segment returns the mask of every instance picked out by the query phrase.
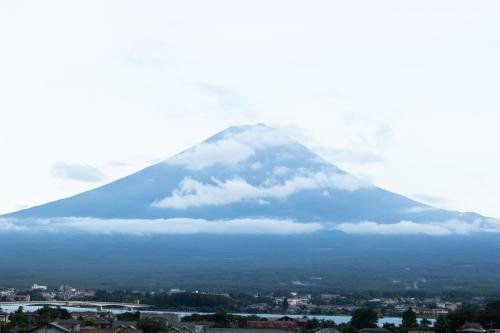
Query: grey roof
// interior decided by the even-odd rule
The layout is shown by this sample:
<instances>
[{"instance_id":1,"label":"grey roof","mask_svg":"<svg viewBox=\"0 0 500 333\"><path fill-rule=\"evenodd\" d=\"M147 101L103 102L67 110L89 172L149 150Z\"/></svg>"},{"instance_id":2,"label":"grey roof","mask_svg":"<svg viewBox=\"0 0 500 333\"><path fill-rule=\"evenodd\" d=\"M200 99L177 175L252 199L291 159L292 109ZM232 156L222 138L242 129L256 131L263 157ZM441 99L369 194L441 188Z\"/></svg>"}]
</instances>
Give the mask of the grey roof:
<instances>
[{"instance_id":1,"label":"grey roof","mask_svg":"<svg viewBox=\"0 0 500 333\"><path fill-rule=\"evenodd\" d=\"M66 328L61 326L56 323L50 323L46 325L49 326L50 326L55 328L61 331L66 333L70 333L71 331ZM34 328L30 331L34 331L44 326L39 326Z\"/></svg>"},{"instance_id":2,"label":"grey roof","mask_svg":"<svg viewBox=\"0 0 500 333\"><path fill-rule=\"evenodd\" d=\"M67 328L70 328L76 326L80 324L78 320L74 319L60 319L51 323L54 324Z\"/></svg>"},{"instance_id":3,"label":"grey roof","mask_svg":"<svg viewBox=\"0 0 500 333\"><path fill-rule=\"evenodd\" d=\"M181 329L184 327L194 332L196 324L195 322L172 322L171 321L170 326L176 329Z\"/></svg>"},{"instance_id":4,"label":"grey roof","mask_svg":"<svg viewBox=\"0 0 500 333\"><path fill-rule=\"evenodd\" d=\"M323 329L319 329L315 332L318 333L341 333L341 331L335 328L321 328Z\"/></svg>"},{"instance_id":5,"label":"grey roof","mask_svg":"<svg viewBox=\"0 0 500 333\"><path fill-rule=\"evenodd\" d=\"M384 328L364 328L358 331L361 332L373 332L382 333L386 333L393 332L388 329Z\"/></svg>"},{"instance_id":6,"label":"grey roof","mask_svg":"<svg viewBox=\"0 0 500 333\"><path fill-rule=\"evenodd\" d=\"M469 322L471 323L466 323L458 329L457 328L457 332L463 331L472 332L484 332L486 331L479 323Z\"/></svg>"},{"instance_id":7,"label":"grey roof","mask_svg":"<svg viewBox=\"0 0 500 333\"><path fill-rule=\"evenodd\" d=\"M270 329L253 329L227 328L210 328L205 332L210 333L292 333L290 332L296 333L293 331L282 330Z\"/></svg>"},{"instance_id":8,"label":"grey roof","mask_svg":"<svg viewBox=\"0 0 500 333\"><path fill-rule=\"evenodd\" d=\"M135 329L137 326L137 321L114 321L112 324L112 328L126 328L130 327Z\"/></svg>"}]
</instances>

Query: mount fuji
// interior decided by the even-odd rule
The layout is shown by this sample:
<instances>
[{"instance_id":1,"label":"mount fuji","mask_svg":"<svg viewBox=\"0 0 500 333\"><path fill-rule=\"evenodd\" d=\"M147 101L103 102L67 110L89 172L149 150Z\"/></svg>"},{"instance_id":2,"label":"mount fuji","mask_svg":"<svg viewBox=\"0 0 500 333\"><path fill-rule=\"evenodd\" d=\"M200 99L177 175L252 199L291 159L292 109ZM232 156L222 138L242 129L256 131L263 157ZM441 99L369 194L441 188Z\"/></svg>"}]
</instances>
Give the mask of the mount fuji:
<instances>
[{"instance_id":1,"label":"mount fuji","mask_svg":"<svg viewBox=\"0 0 500 333\"><path fill-rule=\"evenodd\" d=\"M284 219L306 223L315 222L334 224L350 222L371 221L385 224L406 221L420 222L457 220L471 222L482 217L473 213L463 213L438 209L382 189L355 177L329 163L302 145L291 139L281 132L262 124L251 126L240 126L228 128L203 142L171 158L99 188L67 198L10 214L6 217L25 218L87 217L106 219L146 219L199 218L210 220L253 218Z\"/></svg>"},{"instance_id":2,"label":"mount fuji","mask_svg":"<svg viewBox=\"0 0 500 333\"><path fill-rule=\"evenodd\" d=\"M321 290L358 289L397 290L446 288L452 290L497 288L500 281L500 243L497 239L500 222L477 214L439 209L377 187L366 180L355 177L328 162L282 132L262 124L250 126L231 127L173 157L103 186L71 197L0 216L0 284L29 284L35 282L58 284L64 282L96 287L161 287L230 290L284 290L308 289Z\"/></svg>"}]
</instances>

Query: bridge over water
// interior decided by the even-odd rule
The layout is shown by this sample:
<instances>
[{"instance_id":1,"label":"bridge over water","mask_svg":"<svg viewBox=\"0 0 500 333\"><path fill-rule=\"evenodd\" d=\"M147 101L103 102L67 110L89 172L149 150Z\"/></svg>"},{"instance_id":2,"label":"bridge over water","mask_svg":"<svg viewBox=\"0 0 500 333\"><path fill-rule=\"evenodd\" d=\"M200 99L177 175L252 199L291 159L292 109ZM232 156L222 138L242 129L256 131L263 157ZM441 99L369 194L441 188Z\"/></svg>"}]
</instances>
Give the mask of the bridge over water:
<instances>
[{"instance_id":1,"label":"bridge over water","mask_svg":"<svg viewBox=\"0 0 500 333\"><path fill-rule=\"evenodd\" d=\"M121 308L129 310L136 310L151 307L151 305L132 303L106 302L84 301L14 301L12 302L0 302L0 308L2 305L19 306L42 306L46 305L51 306L74 307L95 307L100 310L106 307L115 308Z\"/></svg>"}]
</instances>

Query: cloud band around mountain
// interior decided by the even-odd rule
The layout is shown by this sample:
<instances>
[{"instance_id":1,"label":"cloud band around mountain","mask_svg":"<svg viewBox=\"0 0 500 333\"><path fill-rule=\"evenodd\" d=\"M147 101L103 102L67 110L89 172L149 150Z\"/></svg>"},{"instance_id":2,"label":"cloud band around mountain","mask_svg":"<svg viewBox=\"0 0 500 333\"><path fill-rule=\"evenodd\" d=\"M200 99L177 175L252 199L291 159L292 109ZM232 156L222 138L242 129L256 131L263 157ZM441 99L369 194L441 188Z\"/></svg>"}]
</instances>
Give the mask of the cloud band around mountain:
<instances>
[{"instance_id":1,"label":"cloud band around mountain","mask_svg":"<svg viewBox=\"0 0 500 333\"><path fill-rule=\"evenodd\" d=\"M37 232L84 232L96 234L126 234L139 236L153 234L196 234L200 233L213 234L254 234L283 235L306 234L321 230L325 227L318 223L301 223L290 220L266 219L245 219L223 220L212 220L185 218L157 219L104 219L85 217L63 217L47 219L0 219L0 232L22 232L26 231Z\"/></svg>"},{"instance_id":2,"label":"cloud band around mountain","mask_svg":"<svg viewBox=\"0 0 500 333\"><path fill-rule=\"evenodd\" d=\"M282 199L301 191L329 188L352 191L369 186L368 183L347 174L331 172L319 172L309 175L298 175L281 183L267 186L261 185L257 186L250 184L242 178L234 178L223 181L217 179L213 179L213 184L202 183L189 177L184 178L180 184L178 189L173 192L171 196L158 200L152 203L152 207L163 208L184 209L209 205L213 205L217 206L240 202L244 200L256 200L268 198Z\"/></svg>"},{"instance_id":3,"label":"cloud band around mountain","mask_svg":"<svg viewBox=\"0 0 500 333\"><path fill-rule=\"evenodd\" d=\"M493 219L478 219L472 222L456 220L452 220L440 222L427 222L419 223L412 221L401 221L397 223L387 224L378 223L370 221L363 221L356 223L343 223L335 225L330 229L341 231L350 234L375 235L423 235L436 236L459 235L466 235L480 233L500 233L500 221Z\"/></svg>"},{"instance_id":4,"label":"cloud band around mountain","mask_svg":"<svg viewBox=\"0 0 500 333\"><path fill-rule=\"evenodd\" d=\"M74 163L70 163L58 162L53 165L51 171L52 175L59 178L69 179L77 181L88 182L98 182L102 181L106 179L106 175L100 170L92 166L84 164Z\"/></svg>"},{"instance_id":5,"label":"cloud band around mountain","mask_svg":"<svg viewBox=\"0 0 500 333\"><path fill-rule=\"evenodd\" d=\"M493 219L478 220L471 222L453 220L442 222L431 222L419 223L411 221L401 221L397 223L385 224L368 221L335 224L329 223L304 223L286 219L247 218L228 220L211 220L187 218L155 219L105 219L85 217L61 217L46 219L10 219L6 218L0 219L0 232L49 232L53 233L66 232L82 232L96 234L124 234L137 236L152 235L171 235L208 234L243 234L284 236L289 235L309 234L317 232L334 231L348 234L393 236L402 235L449 236L458 235L462 236L485 233L500 233L500 221Z\"/></svg>"}]
</instances>

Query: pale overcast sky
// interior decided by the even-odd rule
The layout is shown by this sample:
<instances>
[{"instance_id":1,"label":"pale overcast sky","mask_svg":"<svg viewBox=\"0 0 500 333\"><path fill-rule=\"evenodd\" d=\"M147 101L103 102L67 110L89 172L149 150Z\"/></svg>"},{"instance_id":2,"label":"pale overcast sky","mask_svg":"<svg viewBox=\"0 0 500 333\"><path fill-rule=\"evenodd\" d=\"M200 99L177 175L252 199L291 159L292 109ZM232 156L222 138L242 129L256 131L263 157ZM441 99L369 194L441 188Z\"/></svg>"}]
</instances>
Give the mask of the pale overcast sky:
<instances>
[{"instance_id":1,"label":"pale overcast sky","mask_svg":"<svg viewBox=\"0 0 500 333\"><path fill-rule=\"evenodd\" d=\"M369 178L377 185L436 206L500 217L500 1L233 1L13 1L0 1L0 214L68 196L109 182L174 154L231 125L261 123L282 128L338 166L354 174Z\"/></svg>"}]
</instances>

